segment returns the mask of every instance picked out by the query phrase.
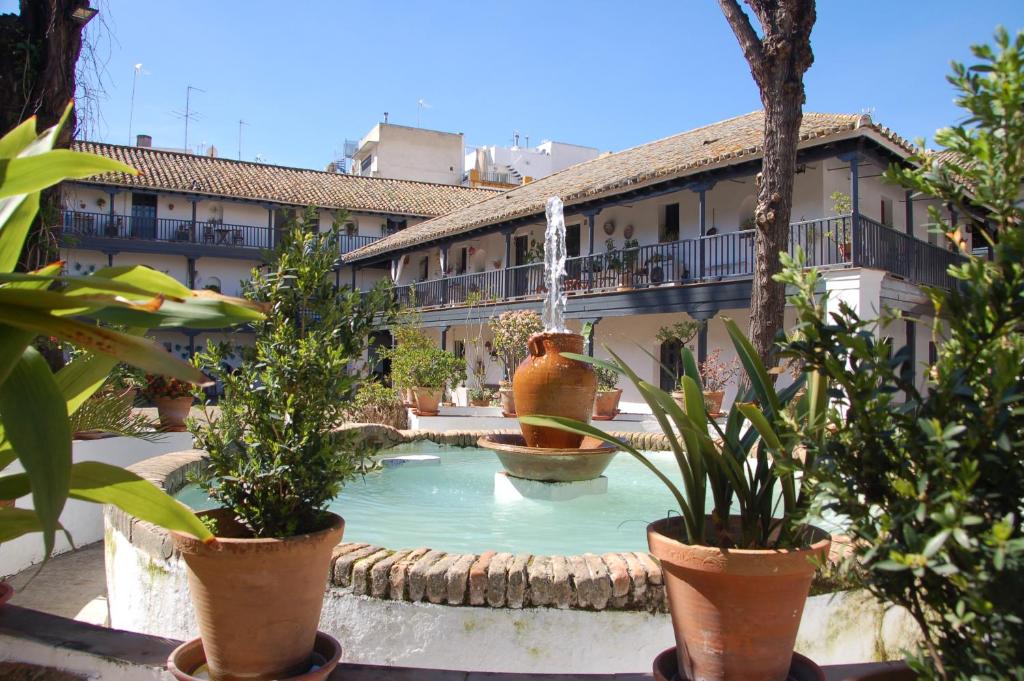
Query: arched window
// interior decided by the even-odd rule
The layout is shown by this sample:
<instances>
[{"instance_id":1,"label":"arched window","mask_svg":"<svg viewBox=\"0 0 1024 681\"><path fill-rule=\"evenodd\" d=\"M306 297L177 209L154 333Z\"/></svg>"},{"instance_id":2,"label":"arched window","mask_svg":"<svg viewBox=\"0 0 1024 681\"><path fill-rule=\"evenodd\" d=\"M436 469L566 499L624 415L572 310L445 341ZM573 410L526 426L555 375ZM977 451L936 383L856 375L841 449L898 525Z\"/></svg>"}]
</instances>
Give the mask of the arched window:
<instances>
[{"instance_id":1,"label":"arched window","mask_svg":"<svg viewBox=\"0 0 1024 681\"><path fill-rule=\"evenodd\" d=\"M681 354L683 345L676 337L662 343L660 347L660 361L661 365L660 376L660 388L666 392L670 392L678 389L679 380L683 373Z\"/></svg>"},{"instance_id":2,"label":"arched window","mask_svg":"<svg viewBox=\"0 0 1024 681\"><path fill-rule=\"evenodd\" d=\"M204 289L214 291L221 294L221 281L219 277L213 276L209 276L211 277L206 277L205 282Z\"/></svg>"}]
</instances>

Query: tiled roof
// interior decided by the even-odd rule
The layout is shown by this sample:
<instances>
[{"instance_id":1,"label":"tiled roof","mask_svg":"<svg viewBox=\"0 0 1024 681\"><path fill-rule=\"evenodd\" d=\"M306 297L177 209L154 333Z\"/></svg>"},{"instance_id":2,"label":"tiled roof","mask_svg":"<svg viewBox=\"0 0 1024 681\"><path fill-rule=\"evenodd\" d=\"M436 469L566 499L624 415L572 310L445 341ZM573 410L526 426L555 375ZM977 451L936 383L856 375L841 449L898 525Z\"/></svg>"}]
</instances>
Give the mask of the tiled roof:
<instances>
[{"instance_id":1,"label":"tiled roof","mask_svg":"<svg viewBox=\"0 0 1024 681\"><path fill-rule=\"evenodd\" d=\"M147 148L83 141L75 141L72 148L120 160L142 172L134 176L119 173L110 173L89 178L89 182L123 187L235 198L301 206L312 205L320 207L430 217L446 214L493 195L495 191L415 181L373 178L225 159Z\"/></svg>"},{"instance_id":2,"label":"tiled roof","mask_svg":"<svg viewBox=\"0 0 1024 681\"><path fill-rule=\"evenodd\" d=\"M347 254L345 261L361 260L443 237L451 237L471 230L517 218L543 214L546 200L552 196L560 196L567 206L616 191L696 173L711 166L732 164L758 157L761 153L763 136L763 111L756 111L582 163L434 219L420 223ZM866 115L803 113L800 138L805 147L820 144L859 129L870 130L903 153L908 154L913 150L911 145L888 129L874 123Z\"/></svg>"}]
</instances>

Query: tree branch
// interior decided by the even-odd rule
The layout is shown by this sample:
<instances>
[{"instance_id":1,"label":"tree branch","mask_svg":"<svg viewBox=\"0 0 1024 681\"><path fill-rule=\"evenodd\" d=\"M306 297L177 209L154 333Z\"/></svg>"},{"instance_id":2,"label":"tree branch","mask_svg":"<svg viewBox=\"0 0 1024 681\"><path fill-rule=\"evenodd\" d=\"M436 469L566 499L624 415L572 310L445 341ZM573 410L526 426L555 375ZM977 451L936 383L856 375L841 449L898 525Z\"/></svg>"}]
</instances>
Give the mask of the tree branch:
<instances>
[{"instance_id":1,"label":"tree branch","mask_svg":"<svg viewBox=\"0 0 1024 681\"><path fill-rule=\"evenodd\" d=\"M737 0L719 0L720 7L738 41L750 68L755 81L760 87L761 83L760 72L765 59L762 43L750 22L749 18L739 5Z\"/></svg>"}]
</instances>

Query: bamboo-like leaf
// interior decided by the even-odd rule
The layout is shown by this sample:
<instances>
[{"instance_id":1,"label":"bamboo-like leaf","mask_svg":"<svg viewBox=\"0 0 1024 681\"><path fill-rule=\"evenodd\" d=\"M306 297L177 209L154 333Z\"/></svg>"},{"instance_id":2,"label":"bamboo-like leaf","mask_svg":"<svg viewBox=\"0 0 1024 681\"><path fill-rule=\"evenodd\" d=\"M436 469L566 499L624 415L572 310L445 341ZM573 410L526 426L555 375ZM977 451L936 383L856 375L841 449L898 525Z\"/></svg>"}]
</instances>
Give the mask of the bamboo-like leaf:
<instances>
[{"instance_id":1,"label":"bamboo-like leaf","mask_svg":"<svg viewBox=\"0 0 1024 681\"><path fill-rule=\"evenodd\" d=\"M20 308L0 306L0 324L5 324L38 334L53 336L72 343L91 351L109 355L152 373L170 376L202 386L211 385L211 381L195 367L174 357L156 342L68 318L56 317Z\"/></svg>"},{"instance_id":2,"label":"bamboo-like leaf","mask_svg":"<svg viewBox=\"0 0 1024 681\"><path fill-rule=\"evenodd\" d=\"M691 378L703 389L699 369L695 358L689 347L684 346L681 350L681 355L683 375Z\"/></svg>"},{"instance_id":3,"label":"bamboo-like leaf","mask_svg":"<svg viewBox=\"0 0 1024 681\"><path fill-rule=\"evenodd\" d=\"M778 452L782 450L782 444L777 433L760 408L756 405L752 403L741 403L736 406L751 423L771 450Z\"/></svg>"},{"instance_id":4,"label":"bamboo-like leaf","mask_svg":"<svg viewBox=\"0 0 1024 681\"><path fill-rule=\"evenodd\" d=\"M780 407L773 383L752 344L740 330L733 320L723 317L723 322L736 350L737 354L760 404L764 405L766 409L770 409L772 414L780 412Z\"/></svg>"},{"instance_id":5,"label":"bamboo-like leaf","mask_svg":"<svg viewBox=\"0 0 1024 681\"><path fill-rule=\"evenodd\" d=\"M43 525L35 511L29 509L15 508L0 509L0 543L8 542L26 534L43 531Z\"/></svg>"},{"instance_id":6,"label":"bamboo-like leaf","mask_svg":"<svg viewBox=\"0 0 1024 681\"><path fill-rule=\"evenodd\" d=\"M169 299L181 301L193 296L194 292L182 283L168 275L148 267L137 265L109 267L99 269L89 276L125 284L148 292L153 295L162 295Z\"/></svg>"},{"instance_id":7,"label":"bamboo-like leaf","mask_svg":"<svg viewBox=\"0 0 1024 681\"><path fill-rule=\"evenodd\" d=\"M87 461L73 464L69 496L75 499L97 503L111 504L136 517L164 528L193 536L207 543L215 542L213 535L189 508L148 481L125 469L100 462Z\"/></svg>"},{"instance_id":8,"label":"bamboo-like leaf","mask_svg":"<svg viewBox=\"0 0 1024 681\"><path fill-rule=\"evenodd\" d=\"M681 386L683 390L685 409L687 415L693 423L694 426L697 430L703 428L706 433L708 419L703 394L700 384L688 375L684 375L681 379Z\"/></svg>"},{"instance_id":9,"label":"bamboo-like leaf","mask_svg":"<svg viewBox=\"0 0 1024 681\"><path fill-rule=\"evenodd\" d=\"M57 149L29 156L20 156L0 162L6 165L6 175L0 185L0 198L37 192L67 179L78 179L109 172L119 172L135 175L139 174L134 168L111 158L63 149Z\"/></svg>"},{"instance_id":10,"label":"bamboo-like leaf","mask_svg":"<svg viewBox=\"0 0 1024 681\"><path fill-rule=\"evenodd\" d=\"M0 383L6 380L13 368L19 360L25 348L29 346L36 334L30 331L25 331L0 323Z\"/></svg>"},{"instance_id":11,"label":"bamboo-like leaf","mask_svg":"<svg viewBox=\"0 0 1024 681\"><path fill-rule=\"evenodd\" d=\"M238 323L253 322L261 319L261 314L255 310L234 305L222 300L198 298L192 298L185 302L164 301L160 308L155 310L148 310L136 307L112 306L86 312L83 316L103 322L150 329L186 327L193 328L221 328Z\"/></svg>"},{"instance_id":12,"label":"bamboo-like leaf","mask_svg":"<svg viewBox=\"0 0 1024 681\"><path fill-rule=\"evenodd\" d=\"M54 375L66 403L68 416L74 414L80 406L100 388L106 380L111 370L117 364L117 360L111 356L92 353L86 353L67 364Z\"/></svg>"},{"instance_id":13,"label":"bamboo-like leaf","mask_svg":"<svg viewBox=\"0 0 1024 681\"><path fill-rule=\"evenodd\" d=\"M821 372L812 371L808 380L806 397L808 406L807 413L807 427L812 438L819 441L825 432L827 409L827 402L828 384L827 379Z\"/></svg>"},{"instance_id":14,"label":"bamboo-like leaf","mask_svg":"<svg viewBox=\"0 0 1024 681\"><path fill-rule=\"evenodd\" d=\"M16 157L23 152L36 137L36 117L32 116L10 131L0 139L0 159L8 159Z\"/></svg>"},{"instance_id":15,"label":"bamboo-like leaf","mask_svg":"<svg viewBox=\"0 0 1024 681\"><path fill-rule=\"evenodd\" d=\"M51 555L60 515L66 500L71 464L71 434L64 399L45 359L31 346L23 352L20 360L0 387L0 416L3 422L6 438L10 441L32 484L33 506L42 526L46 556Z\"/></svg>"},{"instance_id":16,"label":"bamboo-like leaf","mask_svg":"<svg viewBox=\"0 0 1024 681\"><path fill-rule=\"evenodd\" d=\"M37 310L58 312L62 314L79 314L93 310L98 310L109 307L120 308L142 312L153 312L159 309L164 300L159 295L143 303L132 302L109 294L99 294L72 296L56 291L36 290L7 286L0 288L0 305L18 306Z\"/></svg>"},{"instance_id":17,"label":"bamboo-like leaf","mask_svg":"<svg viewBox=\"0 0 1024 681\"><path fill-rule=\"evenodd\" d=\"M30 227L38 211L40 198L38 192L26 195L15 195L0 200L0 272L9 272L13 270L17 263Z\"/></svg>"}]
</instances>

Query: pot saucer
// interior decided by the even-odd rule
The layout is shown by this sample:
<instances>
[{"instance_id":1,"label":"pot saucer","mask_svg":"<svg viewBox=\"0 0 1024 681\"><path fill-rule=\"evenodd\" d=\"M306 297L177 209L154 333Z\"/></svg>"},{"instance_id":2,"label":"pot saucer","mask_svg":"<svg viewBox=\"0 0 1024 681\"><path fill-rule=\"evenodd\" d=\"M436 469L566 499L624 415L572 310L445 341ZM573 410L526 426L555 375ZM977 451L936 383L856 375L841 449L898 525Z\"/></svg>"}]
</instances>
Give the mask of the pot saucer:
<instances>
[{"instance_id":1,"label":"pot saucer","mask_svg":"<svg viewBox=\"0 0 1024 681\"><path fill-rule=\"evenodd\" d=\"M195 638L180 645L172 651L167 662L167 668L177 681L201 681L210 677L206 673L206 658L201 639ZM280 681L321 681L329 676L340 660L342 652L340 643L333 637L318 630L315 640L310 671Z\"/></svg>"},{"instance_id":2,"label":"pot saucer","mask_svg":"<svg viewBox=\"0 0 1024 681\"><path fill-rule=\"evenodd\" d=\"M557 449L527 447L523 434L515 433L485 435L478 440L478 446L495 452L509 476L544 482L575 482L599 478L618 450L615 446L591 437L584 438L579 448Z\"/></svg>"},{"instance_id":3,"label":"pot saucer","mask_svg":"<svg viewBox=\"0 0 1024 681\"><path fill-rule=\"evenodd\" d=\"M653 662L653 674L655 681L687 681L687 678L679 673L678 662L676 651L676 647L672 647L659 654ZM790 669L785 681L825 681L825 675L821 668L809 658L794 652Z\"/></svg>"},{"instance_id":4,"label":"pot saucer","mask_svg":"<svg viewBox=\"0 0 1024 681\"><path fill-rule=\"evenodd\" d=\"M592 415L591 418L592 421L610 421L615 419L621 412L621 410L616 409L614 415Z\"/></svg>"}]
</instances>

